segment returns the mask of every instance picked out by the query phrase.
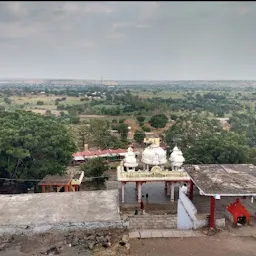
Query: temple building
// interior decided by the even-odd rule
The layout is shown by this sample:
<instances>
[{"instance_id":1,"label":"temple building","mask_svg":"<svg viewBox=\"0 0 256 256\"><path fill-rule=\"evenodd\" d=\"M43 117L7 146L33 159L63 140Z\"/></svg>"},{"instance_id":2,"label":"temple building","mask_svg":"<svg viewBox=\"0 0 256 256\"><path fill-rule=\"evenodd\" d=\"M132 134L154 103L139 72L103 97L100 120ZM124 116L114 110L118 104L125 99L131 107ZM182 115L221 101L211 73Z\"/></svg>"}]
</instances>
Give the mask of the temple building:
<instances>
[{"instance_id":1,"label":"temple building","mask_svg":"<svg viewBox=\"0 0 256 256\"><path fill-rule=\"evenodd\" d=\"M167 152L157 144L152 144L146 148L143 152L141 161L143 165L143 170L137 169L138 163L132 148L129 148L127 153L125 155L124 159L117 168L117 179L121 182L122 192L122 203L126 202L125 201L125 184L128 182L132 182L136 184L137 198L138 202L141 202L142 196L142 187L143 183L152 182L164 182L167 195L170 196L170 200L174 202L174 190L175 186L180 186L191 181L187 173L182 167L183 163L185 160L181 151L178 147L174 147L173 151L170 157L172 169L170 170L165 168L165 164L168 162L167 157Z\"/></svg>"},{"instance_id":2,"label":"temple building","mask_svg":"<svg viewBox=\"0 0 256 256\"><path fill-rule=\"evenodd\" d=\"M226 224L226 219L229 219L234 225L244 223L249 223L253 216L256 216L256 207L253 202L256 195L256 166L249 164L215 164L183 165L185 160L182 151L175 145L167 161L167 152L158 145L152 144L143 151L141 160L143 168L139 169L139 164L131 147L117 168L117 179L121 184L121 202L126 204L131 196L139 203L145 200L148 205L148 192L151 193L149 187L144 184L150 182L154 183L161 182L166 186L158 186L165 191L158 194L169 196L171 202L177 201L177 229L196 229L207 226L212 230L216 227L224 228ZM129 189L133 186L126 186L127 182L135 184L134 189ZM175 187L179 187L178 194L175 199ZM142 189L144 183L143 191L147 198L143 200ZM171 168L167 168L168 160L171 162ZM135 192L136 196L130 194Z\"/></svg>"}]
</instances>

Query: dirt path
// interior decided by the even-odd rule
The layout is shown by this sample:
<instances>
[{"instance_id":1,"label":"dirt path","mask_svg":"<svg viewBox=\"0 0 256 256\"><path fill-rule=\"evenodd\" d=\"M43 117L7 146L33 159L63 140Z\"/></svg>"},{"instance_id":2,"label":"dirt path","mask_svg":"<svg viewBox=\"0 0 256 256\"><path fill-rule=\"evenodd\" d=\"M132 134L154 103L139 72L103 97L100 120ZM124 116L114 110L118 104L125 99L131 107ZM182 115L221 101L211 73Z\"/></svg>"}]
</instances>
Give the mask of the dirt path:
<instances>
[{"instance_id":1,"label":"dirt path","mask_svg":"<svg viewBox=\"0 0 256 256\"><path fill-rule=\"evenodd\" d=\"M112 245L107 249L100 246L95 247L94 252L88 249L88 238L84 238L85 234L83 231L78 231L74 232L61 232L30 236L22 236L24 235L15 236L8 242L3 242L6 238L1 237L0 242L0 256L25 256L46 255L77 256L129 256L186 256L256 256L256 239L253 237L219 237L221 236L207 237L179 238L163 238L141 239L132 239L129 241L130 245L130 252L126 248L119 245L120 238L111 235Z\"/></svg>"},{"instance_id":2,"label":"dirt path","mask_svg":"<svg viewBox=\"0 0 256 256\"><path fill-rule=\"evenodd\" d=\"M162 238L148 239L136 239L130 240L131 247L131 251L130 255L135 256L199 256L256 256L256 239L252 237L197 237L195 238L174 238L166 239Z\"/></svg>"},{"instance_id":3,"label":"dirt path","mask_svg":"<svg viewBox=\"0 0 256 256\"><path fill-rule=\"evenodd\" d=\"M130 118L126 119L124 123L131 127L130 133L131 131L132 136L134 136L134 134L136 131L137 130L141 130L141 129L137 122L134 118Z\"/></svg>"}]
</instances>

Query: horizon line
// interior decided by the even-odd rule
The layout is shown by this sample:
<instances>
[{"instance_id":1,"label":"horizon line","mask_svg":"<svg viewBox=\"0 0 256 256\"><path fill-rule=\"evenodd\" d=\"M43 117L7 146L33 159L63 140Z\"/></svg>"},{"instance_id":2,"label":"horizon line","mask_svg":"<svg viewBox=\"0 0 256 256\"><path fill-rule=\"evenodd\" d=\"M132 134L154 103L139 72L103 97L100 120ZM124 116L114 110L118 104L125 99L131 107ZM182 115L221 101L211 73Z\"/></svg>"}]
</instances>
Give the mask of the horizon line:
<instances>
[{"instance_id":1,"label":"horizon line","mask_svg":"<svg viewBox=\"0 0 256 256\"><path fill-rule=\"evenodd\" d=\"M256 81L256 79L105 79L107 80L103 80L103 82L110 81L139 81L137 82L150 81L154 82L165 81L167 82L172 81ZM5 80L65 80L84 81L101 81L101 79L88 79L82 78L84 79L78 78L1 78L0 76L0 81Z\"/></svg>"}]
</instances>

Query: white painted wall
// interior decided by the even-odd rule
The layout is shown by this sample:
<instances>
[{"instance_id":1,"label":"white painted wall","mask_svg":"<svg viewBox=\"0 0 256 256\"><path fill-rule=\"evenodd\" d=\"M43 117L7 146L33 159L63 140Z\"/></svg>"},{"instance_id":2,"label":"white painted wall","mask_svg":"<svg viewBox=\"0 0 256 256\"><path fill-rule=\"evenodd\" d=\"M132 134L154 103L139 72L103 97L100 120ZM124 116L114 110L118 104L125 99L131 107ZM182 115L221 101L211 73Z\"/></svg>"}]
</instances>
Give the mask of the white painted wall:
<instances>
[{"instance_id":1,"label":"white painted wall","mask_svg":"<svg viewBox=\"0 0 256 256\"><path fill-rule=\"evenodd\" d=\"M186 209L183 204L183 203L179 198L178 203L178 208L177 213L178 211L177 225L177 229L193 229L193 221L186 210Z\"/></svg>"},{"instance_id":2,"label":"white painted wall","mask_svg":"<svg viewBox=\"0 0 256 256\"><path fill-rule=\"evenodd\" d=\"M194 228L194 224L195 214L197 213L197 209L196 208L184 192L181 191L181 188L179 188L179 198L178 202L177 219L177 228L180 229L192 229Z\"/></svg>"},{"instance_id":3,"label":"white painted wall","mask_svg":"<svg viewBox=\"0 0 256 256\"><path fill-rule=\"evenodd\" d=\"M181 191L181 188L179 188L179 198L178 202L177 219L177 229L197 229L206 226L208 221L206 218L201 220L197 219L196 214L197 214L197 210L191 200L187 197L185 193ZM224 218L215 220L216 227L224 227L225 225L225 219Z\"/></svg>"}]
</instances>

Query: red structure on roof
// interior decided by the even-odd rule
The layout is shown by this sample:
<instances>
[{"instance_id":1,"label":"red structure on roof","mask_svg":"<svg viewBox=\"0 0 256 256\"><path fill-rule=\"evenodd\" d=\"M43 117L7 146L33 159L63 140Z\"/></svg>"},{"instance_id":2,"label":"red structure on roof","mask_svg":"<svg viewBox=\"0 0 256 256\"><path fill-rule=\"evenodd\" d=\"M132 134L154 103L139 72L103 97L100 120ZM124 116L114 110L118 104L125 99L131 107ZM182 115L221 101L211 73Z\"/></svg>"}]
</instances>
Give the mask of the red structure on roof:
<instances>
[{"instance_id":1,"label":"red structure on roof","mask_svg":"<svg viewBox=\"0 0 256 256\"><path fill-rule=\"evenodd\" d=\"M249 223L250 219L250 213L248 211L241 202L240 202L238 198L237 200L226 207L227 211L233 216L233 223L236 224L238 223L241 218L245 219L245 222L248 223Z\"/></svg>"}]
</instances>

